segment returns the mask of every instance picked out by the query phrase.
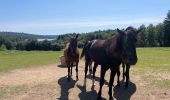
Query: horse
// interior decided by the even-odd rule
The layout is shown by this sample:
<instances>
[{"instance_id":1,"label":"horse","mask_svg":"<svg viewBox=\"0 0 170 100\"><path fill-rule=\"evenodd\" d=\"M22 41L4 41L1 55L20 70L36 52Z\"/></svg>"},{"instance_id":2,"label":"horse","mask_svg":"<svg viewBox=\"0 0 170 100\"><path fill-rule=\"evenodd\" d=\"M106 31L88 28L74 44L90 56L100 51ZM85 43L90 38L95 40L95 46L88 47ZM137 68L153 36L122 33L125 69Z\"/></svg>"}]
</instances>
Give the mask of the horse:
<instances>
[{"instance_id":1,"label":"horse","mask_svg":"<svg viewBox=\"0 0 170 100\"><path fill-rule=\"evenodd\" d=\"M86 85L86 81L88 68L89 67L90 76L92 72L93 73L93 77L92 84L94 87L95 77L96 70L99 64L98 64L95 62L91 60L92 61L89 61L88 65L86 62L85 67L85 76L84 80L85 78L84 83L84 87ZM83 48L80 58L81 60L85 55L85 61L87 61L89 56L89 54L88 50L92 43L93 42L95 41L88 41L84 44ZM120 82L119 78L120 74L120 68L118 68L117 73L117 78L118 76L117 80L118 78L117 85L120 86ZM92 68L92 63L94 62L93 71ZM123 69L124 69L124 68L122 65ZM123 76L124 78L124 73Z\"/></svg>"},{"instance_id":2,"label":"horse","mask_svg":"<svg viewBox=\"0 0 170 100\"><path fill-rule=\"evenodd\" d=\"M72 76L72 71L73 63L76 62L76 78L78 81L78 70L79 56L79 51L77 46L77 42L78 34L77 35L72 37L70 35L70 42L65 45L64 52L65 61L68 68L68 82L70 80L70 76Z\"/></svg>"},{"instance_id":3,"label":"horse","mask_svg":"<svg viewBox=\"0 0 170 100\"><path fill-rule=\"evenodd\" d=\"M136 46L137 38L137 34L141 31L136 29L132 27L129 27L124 31L117 29L118 34L114 35L112 38L104 40L93 40L90 45L87 45L86 50L84 50L88 52L86 56L85 57L85 69L86 67L92 59L96 64L97 64L101 65L100 82L100 88L98 94L98 99L101 99L102 89L104 82L104 77L107 70L110 69L111 71L109 85L109 91L108 93L111 100L112 98L112 87L115 75L121 63L124 63L128 65L135 65L137 62ZM128 78L127 79L128 81Z\"/></svg>"}]
</instances>

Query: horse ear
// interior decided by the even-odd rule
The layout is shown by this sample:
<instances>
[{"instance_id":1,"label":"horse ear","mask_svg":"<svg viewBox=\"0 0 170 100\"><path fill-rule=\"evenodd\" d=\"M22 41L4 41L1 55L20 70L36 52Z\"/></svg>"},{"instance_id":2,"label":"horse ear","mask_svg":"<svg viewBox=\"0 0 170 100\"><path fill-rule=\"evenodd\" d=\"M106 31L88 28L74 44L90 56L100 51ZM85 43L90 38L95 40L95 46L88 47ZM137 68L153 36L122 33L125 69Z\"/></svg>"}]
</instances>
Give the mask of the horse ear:
<instances>
[{"instance_id":1,"label":"horse ear","mask_svg":"<svg viewBox=\"0 0 170 100\"><path fill-rule=\"evenodd\" d=\"M71 35L68 35L68 36L70 39L73 38Z\"/></svg>"},{"instance_id":2,"label":"horse ear","mask_svg":"<svg viewBox=\"0 0 170 100\"><path fill-rule=\"evenodd\" d=\"M120 30L117 28L117 32L121 35L125 35L124 31Z\"/></svg>"},{"instance_id":3,"label":"horse ear","mask_svg":"<svg viewBox=\"0 0 170 100\"><path fill-rule=\"evenodd\" d=\"M141 32L142 30L142 28L141 28L137 30L137 34Z\"/></svg>"},{"instance_id":4,"label":"horse ear","mask_svg":"<svg viewBox=\"0 0 170 100\"><path fill-rule=\"evenodd\" d=\"M79 35L78 33L75 38L77 39Z\"/></svg>"}]
</instances>

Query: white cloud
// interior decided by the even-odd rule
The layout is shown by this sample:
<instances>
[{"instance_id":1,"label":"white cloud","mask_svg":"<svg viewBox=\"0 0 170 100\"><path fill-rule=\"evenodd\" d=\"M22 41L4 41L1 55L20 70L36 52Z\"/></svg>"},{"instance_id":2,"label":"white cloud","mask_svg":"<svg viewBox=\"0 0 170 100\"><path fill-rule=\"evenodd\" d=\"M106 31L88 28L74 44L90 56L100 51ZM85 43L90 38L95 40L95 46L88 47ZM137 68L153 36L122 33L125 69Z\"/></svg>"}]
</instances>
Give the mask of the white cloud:
<instances>
[{"instance_id":1,"label":"white cloud","mask_svg":"<svg viewBox=\"0 0 170 100\"><path fill-rule=\"evenodd\" d=\"M27 32L31 32L35 33L37 32L41 33L51 31L55 32L55 29L57 33L59 29L61 32L59 33L68 32L66 31L67 29L69 33L70 30L78 29L84 31L88 30L88 28L93 29L91 28L98 29L99 27L115 26L120 27L129 25L144 24L148 24L153 23L151 24L159 23L163 21L163 17L151 17L149 18L129 18L125 19L121 18L100 18L96 19L92 18L93 19L87 18L83 18L76 20L77 19L69 20L60 20L62 21L57 20L53 19L55 20L50 19L49 21L47 20L43 21L39 21L27 22L28 21L22 22L16 22L0 23L0 30L3 31L12 31ZM111 28L113 27L109 27ZM84 30L85 29L87 30Z\"/></svg>"}]
</instances>

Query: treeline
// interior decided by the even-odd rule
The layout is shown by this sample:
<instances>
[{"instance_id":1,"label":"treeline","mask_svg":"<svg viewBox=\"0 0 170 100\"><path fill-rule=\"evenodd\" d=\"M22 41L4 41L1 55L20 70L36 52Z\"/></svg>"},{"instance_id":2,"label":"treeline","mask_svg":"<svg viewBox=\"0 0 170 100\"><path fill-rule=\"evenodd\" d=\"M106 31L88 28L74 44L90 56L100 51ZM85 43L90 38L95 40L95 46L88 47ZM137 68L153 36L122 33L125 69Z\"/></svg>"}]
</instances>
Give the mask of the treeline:
<instances>
[{"instance_id":1,"label":"treeline","mask_svg":"<svg viewBox=\"0 0 170 100\"><path fill-rule=\"evenodd\" d=\"M63 47L59 44L53 41L43 40L45 41L37 41L36 39L16 40L12 40L6 37L0 36L0 50L7 50L5 49L10 50L25 50L29 51L34 50L40 50L47 51L51 50L54 51L58 51L62 49Z\"/></svg>"},{"instance_id":2,"label":"treeline","mask_svg":"<svg viewBox=\"0 0 170 100\"><path fill-rule=\"evenodd\" d=\"M151 24L147 27L143 25L142 24L139 28L143 29L141 30L143 31L139 34L138 45L140 47L170 47L170 10L167 15L167 16L162 23L155 25L155 26Z\"/></svg>"},{"instance_id":3,"label":"treeline","mask_svg":"<svg viewBox=\"0 0 170 100\"><path fill-rule=\"evenodd\" d=\"M14 39L54 39L58 36L56 35L41 35L31 34L20 32L21 33L17 32L0 32L0 36L8 37L8 38L16 40Z\"/></svg>"},{"instance_id":4,"label":"treeline","mask_svg":"<svg viewBox=\"0 0 170 100\"><path fill-rule=\"evenodd\" d=\"M27 51L34 50L52 50L57 51L63 49L64 45L68 42L69 42L69 35L74 35L72 34L67 34L63 35L60 35L56 36L56 39L51 41L46 40L42 41L37 41L39 40L32 38L31 40L29 37L29 39L18 37L20 38L14 38L6 36L0 36L0 50L6 50L4 49L13 50L29 50ZM138 28L142 29L138 37L138 41L137 46L140 47L170 47L170 10L163 22L156 25L149 24L151 25L148 26L142 25ZM116 30L112 30L108 29L110 30L101 30L93 32L85 33L76 33L79 34L78 41L78 46L79 48L83 47L84 43L89 40L98 39L106 39L110 38L115 34L117 33Z\"/></svg>"},{"instance_id":5,"label":"treeline","mask_svg":"<svg viewBox=\"0 0 170 100\"><path fill-rule=\"evenodd\" d=\"M170 47L170 11L169 11L166 17L163 22L156 25L151 24L148 26L142 25L137 29L142 29L142 30L138 36L138 41L137 46L140 47ZM102 31L98 31L87 33L80 34L79 38L78 39L78 46L81 48L84 44L86 41L96 39L106 39L110 38L115 34L118 32L115 30L104 30ZM56 41L61 44L64 45L67 40L68 42L68 34L64 35L59 35Z\"/></svg>"}]
</instances>

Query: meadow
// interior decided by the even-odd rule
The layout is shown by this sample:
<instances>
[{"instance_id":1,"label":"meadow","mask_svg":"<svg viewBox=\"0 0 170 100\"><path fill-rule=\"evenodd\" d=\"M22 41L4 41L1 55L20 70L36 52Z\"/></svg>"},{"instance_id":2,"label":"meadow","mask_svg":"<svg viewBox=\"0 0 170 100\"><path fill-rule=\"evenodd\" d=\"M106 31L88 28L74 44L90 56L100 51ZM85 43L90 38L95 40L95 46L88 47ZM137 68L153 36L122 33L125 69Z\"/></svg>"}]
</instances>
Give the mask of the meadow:
<instances>
[{"instance_id":1,"label":"meadow","mask_svg":"<svg viewBox=\"0 0 170 100\"><path fill-rule=\"evenodd\" d=\"M132 72L133 74L137 74L143 77L144 80L148 81L152 84L157 86L166 87L170 88L170 81L169 77L170 71L170 48L137 48L138 59L138 63L134 66L132 66ZM58 62L59 56L63 55L63 51L0 51L0 72L2 73L15 69L23 68L36 67L42 65L49 64L53 64Z\"/></svg>"},{"instance_id":2,"label":"meadow","mask_svg":"<svg viewBox=\"0 0 170 100\"><path fill-rule=\"evenodd\" d=\"M61 51L0 51L0 72L4 72L9 71L14 69L23 68L35 67L39 65L50 64L58 63L57 62L58 58L64 53Z\"/></svg>"},{"instance_id":3,"label":"meadow","mask_svg":"<svg viewBox=\"0 0 170 100\"><path fill-rule=\"evenodd\" d=\"M152 85L154 85L163 88L170 88L170 48L139 48L137 49L138 57L138 61L137 65L134 66L133 71L134 74L137 74L143 77L143 79L150 83Z\"/></svg>"},{"instance_id":4,"label":"meadow","mask_svg":"<svg viewBox=\"0 0 170 100\"><path fill-rule=\"evenodd\" d=\"M87 79L87 86L85 92L82 86L84 81L84 62L82 59L79 64L79 81L75 82L75 70L73 70L73 79L69 84L67 81L67 67L57 67L59 60L58 62L60 56L63 55L63 51L0 51L0 95L1 99L9 100L14 99L18 100L19 99L31 99L35 100L46 99L50 99L52 100L57 98L66 99L70 98L79 99L91 99L96 97L99 89L99 81L96 80L96 85L94 89L95 90L91 90L91 78ZM124 89L122 83L120 88L118 90L116 85L114 88L114 97L118 99L122 98L134 99L134 100L143 98L149 100L150 98L161 99L166 99L170 97L169 93L170 85L170 48L137 48L138 62L135 66L131 66L130 73L130 80L131 80L129 89ZM103 89L103 96L108 99L107 95L108 87L106 84ZM99 80L100 72L100 67L97 70L96 76ZM107 71L105 79L109 82L109 71Z\"/></svg>"}]
</instances>

